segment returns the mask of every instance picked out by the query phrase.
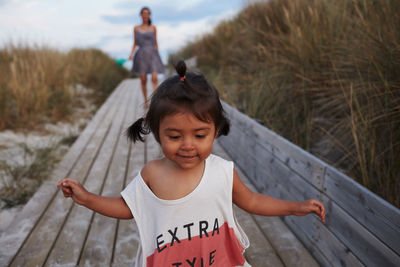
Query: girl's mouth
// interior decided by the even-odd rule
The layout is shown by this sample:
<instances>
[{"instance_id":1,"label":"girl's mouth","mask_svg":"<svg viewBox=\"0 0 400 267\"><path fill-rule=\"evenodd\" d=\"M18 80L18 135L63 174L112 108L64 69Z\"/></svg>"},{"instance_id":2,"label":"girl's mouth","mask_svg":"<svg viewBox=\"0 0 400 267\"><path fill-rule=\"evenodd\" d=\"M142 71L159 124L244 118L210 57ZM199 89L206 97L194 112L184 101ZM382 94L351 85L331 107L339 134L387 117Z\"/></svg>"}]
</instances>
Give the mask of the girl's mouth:
<instances>
[{"instance_id":1,"label":"girl's mouth","mask_svg":"<svg viewBox=\"0 0 400 267\"><path fill-rule=\"evenodd\" d=\"M179 157L186 159L192 159L196 157L198 155L182 155L178 154Z\"/></svg>"}]
</instances>

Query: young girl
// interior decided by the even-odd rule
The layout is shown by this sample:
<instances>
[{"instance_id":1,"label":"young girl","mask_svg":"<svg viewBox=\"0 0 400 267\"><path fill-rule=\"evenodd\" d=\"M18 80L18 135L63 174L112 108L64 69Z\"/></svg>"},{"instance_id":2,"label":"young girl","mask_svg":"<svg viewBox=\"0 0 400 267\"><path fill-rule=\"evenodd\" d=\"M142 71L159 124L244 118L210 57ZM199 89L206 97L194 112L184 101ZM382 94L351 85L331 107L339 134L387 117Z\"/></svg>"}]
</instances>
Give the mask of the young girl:
<instances>
[{"instance_id":1,"label":"young girl","mask_svg":"<svg viewBox=\"0 0 400 267\"><path fill-rule=\"evenodd\" d=\"M131 71L132 75L136 73L140 74L141 84L143 94L145 102L145 107L146 109L148 104L147 99L147 74L151 72L151 78L153 86L153 90L157 89L158 83L157 73L164 73L164 68L158 51L157 34L156 27L151 22L151 13L149 7L143 7L140 12L140 15L142 19L142 24L134 27L134 41L129 59L133 61L133 66ZM140 48L136 51L137 46Z\"/></svg>"},{"instance_id":2,"label":"young girl","mask_svg":"<svg viewBox=\"0 0 400 267\"><path fill-rule=\"evenodd\" d=\"M95 195L86 191L77 181L67 178L59 182L65 197L71 197L74 201L106 216L125 219L135 218L140 233L140 245L137 253L136 266L249 266L242 253L249 245L249 241L237 222L233 213L232 202L241 208L251 213L270 216L296 215L301 216L314 213L325 221L325 209L323 204L316 200L297 202L284 201L252 192L243 184L234 168L233 163L211 154L214 139L222 135L227 135L229 131L229 123L224 114L217 91L202 75L186 72L186 64L181 60L176 67L179 76L170 77L162 83L152 97L149 109L145 117L138 120L127 129L128 137L135 142L139 140L143 141L143 135L153 133L165 156L147 163L136 177L121 193L122 197L109 198Z\"/></svg>"}]
</instances>

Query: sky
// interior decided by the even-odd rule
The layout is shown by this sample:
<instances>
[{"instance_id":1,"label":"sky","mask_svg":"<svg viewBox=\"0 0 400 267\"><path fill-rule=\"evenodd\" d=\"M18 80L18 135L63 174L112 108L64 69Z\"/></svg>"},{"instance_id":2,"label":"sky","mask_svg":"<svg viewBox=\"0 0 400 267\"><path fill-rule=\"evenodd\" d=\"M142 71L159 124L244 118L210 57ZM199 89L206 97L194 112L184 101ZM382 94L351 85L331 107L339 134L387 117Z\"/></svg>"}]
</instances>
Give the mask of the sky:
<instances>
[{"instance_id":1,"label":"sky","mask_svg":"<svg viewBox=\"0 0 400 267\"><path fill-rule=\"evenodd\" d=\"M0 0L0 48L9 44L36 45L40 46L44 45L64 51L74 48L84 48L93 47L101 49L114 58L128 58L133 42L132 32L133 26L142 23L139 15L140 9L144 6L148 6L151 10L152 23L157 27L157 37L159 45L159 49L163 62L167 62L168 54L181 48L190 41L212 30L221 20L231 19L249 2L245 0L188 0L184 1L166 0L129 1L125 0Z\"/></svg>"}]
</instances>

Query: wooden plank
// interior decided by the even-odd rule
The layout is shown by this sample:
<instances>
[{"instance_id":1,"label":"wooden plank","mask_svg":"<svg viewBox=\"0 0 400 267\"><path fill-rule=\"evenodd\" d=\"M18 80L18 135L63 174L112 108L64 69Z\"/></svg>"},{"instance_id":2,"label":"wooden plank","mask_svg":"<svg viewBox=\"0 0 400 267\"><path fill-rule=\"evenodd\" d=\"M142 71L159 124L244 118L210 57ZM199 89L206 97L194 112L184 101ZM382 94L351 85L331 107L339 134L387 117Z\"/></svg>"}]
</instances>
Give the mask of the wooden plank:
<instances>
[{"instance_id":1,"label":"wooden plank","mask_svg":"<svg viewBox=\"0 0 400 267\"><path fill-rule=\"evenodd\" d=\"M334 217L330 217L329 211L326 220L326 224L324 224L314 215L310 215L303 217L289 216L283 217L285 221L300 239L307 248L318 260L321 264L326 265L332 264L335 266L339 265L354 266L360 266L362 265L350 250L334 235L329 227L327 227L329 222L336 219ZM292 173L291 181L284 181L280 184L278 180L273 181L274 186L267 189L264 193L274 197L295 201L301 201L310 198L314 198L318 195L320 199L329 209L328 198L325 196L320 194L315 188L311 187L307 190L300 186L282 186L289 184L301 184L302 181L299 177L297 182L296 179L297 174ZM303 183L307 184L304 180Z\"/></svg>"},{"instance_id":2,"label":"wooden plank","mask_svg":"<svg viewBox=\"0 0 400 267\"><path fill-rule=\"evenodd\" d=\"M119 220L118 225L113 255L113 259L112 266L134 266L135 262L135 258L138 247L139 241L139 235L137 226L134 220ZM126 177L124 186L120 190L122 191L131 181L136 175L138 171L142 168L143 164L144 154L144 143L138 143L133 145L131 150L130 155Z\"/></svg>"},{"instance_id":3,"label":"wooden plank","mask_svg":"<svg viewBox=\"0 0 400 267\"><path fill-rule=\"evenodd\" d=\"M351 248L357 249L358 250L353 250L358 256L358 257L362 258L366 257L366 260L368 257L375 258L375 256L379 256L392 257L391 263L396 262L400 259L399 258L398 255L393 254L395 253L390 253L390 247L389 249L381 242L371 237L371 235L370 231L366 230L365 229L362 236L367 237L369 237L363 240L368 243L359 244L356 240L358 240L351 237L353 236L349 235L348 236L348 241L350 242L344 242L342 239L341 241ZM305 191L310 190L312 190L312 188L307 188L309 187L307 183L301 183L301 179L300 181L299 178L297 182L293 182L290 184L293 184L297 186L299 192L303 187ZM359 210L363 210L359 207L359 201L353 201L346 201L347 205L349 205L344 207L348 208L348 206L356 206ZM351 224L354 229L353 230L354 232L361 231L362 226L358 224ZM337 235L339 234L339 231L344 231L341 229L332 229L329 224L325 225L334 233ZM359 213L361 211L356 211L352 214L353 218L358 218L358 221L360 221L358 215L363 215ZM366 252L362 253L363 252L359 249L363 247L365 251L376 251L373 253L368 253ZM279 173L275 170L277 169L281 170L285 167L284 166L280 166L282 167L275 168L274 174L275 174ZM284 181L286 180L281 178L280 182L284 184L289 184L287 183L291 181ZM346 190L344 194L348 197L346 198L353 198L348 196L351 194L345 194L349 192L347 191L346 193ZM395 238L397 237L393 237L393 243L397 242L399 241ZM253 159L254 162L257 162L258 157L256 155L256 159ZM382 225L377 225L375 226L382 229ZM279 177L285 177L285 175L279 175ZM341 221L339 220L344 218L338 218L340 219L336 219L336 221ZM260 161L256 164L260 166ZM302 195L305 196L304 193L307 193L303 191ZM354 245L350 246L350 243L354 243ZM356 251L363 254L357 254ZM249 160L252 160L247 157L245 157ZM376 223L382 222L382 220L381 220ZM380 230L383 231L389 231L387 230ZM336 202L336 200L338 198L334 198ZM388 229L392 230L393 229L387 228ZM289 175L290 178L290 174L286 174ZM343 211L344 212L342 208L341 211ZM361 195L364 196L365 194ZM354 198L354 195L352 195L353 197ZM399 236L398 233L397 236ZM372 259L371 262L373 262Z\"/></svg>"},{"instance_id":4,"label":"wooden plank","mask_svg":"<svg viewBox=\"0 0 400 267\"><path fill-rule=\"evenodd\" d=\"M341 255L346 255L344 247L340 245L340 242L345 244L345 247L350 248L360 259L367 259L370 257L370 262L375 262L371 258L382 257L394 257L391 263L396 262L394 254L383 244L378 240L367 230L355 221L347 222L349 215L339 207L327 201L329 198L324 196L327 200L321 199L323 195L298 176L296 173L291 173L289 169L279 161L275 161L265 160L270 164L265 164L260 173L268 176L271 172L276 174L279 172L281 173L270 177L275 180L273 188L263 187L270 190L269 194L275 197L298 201L310 198L318 198L323 201L332 217L327 216L327 223L312 228L308 227L306 232L320 232L325 227L341 241L336 243L336 250L341 251ZM341 216L334 216L331 210L334 206ZM328 253L333 248L325 247L324 253ZM346 226L341 228L333 226L339 223ZM257 159L246 157L247 160L251 160L257 163ZM305 223L301 225L304 227L311 225L313 223ZM292 186L283 189L283 184ZM326 233L324 235L326 238L332 236ZM333 246L330 240L326 241ZM357 240L362 240L362 243L358 243ZM277 190L280 195L275 195ZM309 220L314 220L309 215ZM338 254L329 256L336 257ZM285 191L287 195L282 195ZM352 262L355 260L350 258ZM293 220L294 223L298 220ZM333 257L328 260L333 260Z\"/></svg>"},{"instance_id":5,"label":"wooden plank","mask_svg":"<svg viewBox=\"0 0 400 267\"><path fill-rule=\"evenodd\" d=\"M371 231L379 239L390 247L397 255L400 259L400 210L394 207L371 192L335 169L330 166L327 170L325 182L326 194L349 213L352 217Z\"/></svg>"},{"instance_id":6,"label":"wooden plank","mask_svg":"<svg viewBox=\"0 0 400 267\"><path fill-rule=\"evenodd\" d=\"M112 266L134 266L139 242L139 235L137 226L134 220L119 220L116 233L114 249L113 250L113 255ZM131 143L129 157L127 163L127 167L123 186L120 188L120 192L127 186L145 164L144 157L144 149L145 143L139 142L135 144ZM142 111L138 108L142 100L140 97L136 97L131 106L132 117L127 125L129 125L135 121L140 116ZM139 88L139 80L134 80L137 82L136 87Z\"/></svg>"},{"instance_id":7,"label":"wooden plank","mask_svg":"<svg viewBox=\"0 0 400 267\"><path fill-rule=\"evenodd\" d=\"M254 220L252 216L247 213L239 208L235 206L234 209L234 213L239 223L251 242L250 247L246 251L245 255L246 259L253 267L261 266L284 266L281 260L274 249L265 237L263 233L257 225Z\"/></svg>"},{"instance_id":8,"label":"wooden plank","mask_svg":"<svg viewBox=\"0 0 400 267\"><path fill-rule=\"evenodd\" d=\"M0 238L0 245L3 249L0 250L0 263L9 264L22 246L41 217L48 207L48 203L50 203L58 191L55 185L60 177L67 177L76 163L80 160L82 153L82 147L85 147L91 138L101 120L110 109L113 101L118 95L117 91L114 91L110 97L98 111L91 121L57 166L50 176L51 178L42 185L28 203L24 207L22 211L17 215L13 222Z\"/></svg>"},{"instance_id":9,"label":"wooden plank","mask_svg":"<svg viewBox=\"0 0 400 267\"><path fill-rule=\"evenodd\" d=\"M134 220L119 220L118 228L116 234L112 266L134 266L136 258L136 254L140 240L139 239L139 234L137 226ZM122 191L132 180L144 165L144 143L141 142L131 146L132 148L130 154L129 163L128 168L126 174L126 178L124 186L119 190Z\"/></svg>"},{"instance_id":10,"label":"wooden plank","mask_svg":"<svg viewBox=\"0 0 400 267\"><path fill-rule=\"evenodd\" d=\"M68 216L76 210L84 210L84 208L80 207L74 209L73 202L70 200L68 201L63 198L62 194L58 194L54 203L52 203L48 211L45 215L44 220L42 220L40 226L35 234L36 239L40 239L41 235L47 235L46 243L34 249L41 250L39 256L35 257L35 261L40 263L40 265L44 263L48 260L49 254L60 236ZM118 103L124 99L122 88L120 88L122 94L118 100L112 104L115 109L112 113L107 113L100 128L96 132L96 136L88 146L87 149L87 157L82 157L86 160L82 160L76 167L75 170L71 173L71 177L77 178L79 180L84 183L88 175L98 158L102 149L104 150L103 144L106 139L110 129L112 121L117 113L119 107ZM70 235L67 240L72 243L77 238L81 236ZM85 217L81 217L77 222L83 225L86 223ZM72 250L79 250L76 243L69 248ZM49 227L49 223L58 222L53 227ZM60 213L60 207L65 207L62 213ZM57 217L57 221L53 219Z\"/></svg>"},{"instance_id":11,"label":"wooden plank","mask_svg":"<svg viewBox=\"0 0 400 267\"><path fill-rule=\"evenodd\" d=\"M94 218L90 226L90 230L83 249L78 265L82 266L93 265L100 263L111 264L113 255L114 237L116 233L118 220L107 217L97 213L94 213ZM101 195L106 196L118 196L120 192L120 188L123 186L125 178L127 160L129 151L129 144L127 139L123 134L127 126L128 112L131 117L132 112L129 108L135 96L136 99L139 90L127 90L126 96L127 102L123 103L125 110L124 119L117 137L118 141L113 152L114 155L105 181L104 186L101 190Z\"/></svg>"},{"instance_id":12,"label":"wooden plank","mask_svg":"<svg viewBox=\"0 0 400 267\"><path fill-rule=\"evenodd\" d=\"M242 147L242 143L238 142L236 146L227 147L227 149L234 149L242 152L242 157L235 162L242 166L247 166L248 162L257 166L263 166L262 168L258 167L257 177L259 181L264 181L261 185L256 186L260 192L282 199L297 201L301 201L305 199L314 198L322 200L327 206L326 197L314 187L312 186L296 173L292 172L287 166L270 154L261 154L254 156L246 153L245 147ZM308 249L316 253L315 256L320 260L328 259L324 262L337 262L337 255L347 255L347 248L337 239L322 240L319 244L325 250L314 249L306 243L312 241L311 245L317 243L309 238L303 240ZM314 233L324 232L324 237L333 237L329 230L325 229L323 225L312 225L313 216L308 216L303 219L310 222L306 224L313 227L308 227L307 232ZM351 263L358 261L351 254L348 258L344 258L343 262ZM295 228L291 228L298 231L299 227ZM331 251L336 251L336 254L332 254Z\"/></svg>"},{"instance_id":13,"label":"wooden plank","mask_svg":"<svg viewBox=\"0 0 400 267\"><path fill-rule=\"evenodd\" d=\"M312 252L321 264L325 266L363 266L359 259L330 231L320 222L318 218L314 217L309 218L292 216L282 217L289 227L303 242L310 252Z\"/></svg>"},{"instance_id":14,"label":"wooden plank","mask_svg":"<svg viewBox=\"0 0 400 267\"><path fill-rule=\"evenodd\" d=\"M227 146L227 152L237 153L236 149L241 152L242 157L235 159L235 163L239 166L245 166L244 172L253 165L256 172L253 173L256 187L258 191L266 193L271 191L270 188L276 188L278 185L283 184L287 185L287 189L290 194L295 189L301 193L302 198L298 200L303 200L307 198L314 198L321 199L321 193L313 186L296 173L293 172L284 164L273 155L266 153L255 153L257 154L247 153L251 150L246 150L246 144L239 142L234 146ZM274 197L283 197L283 195L277 195ZM274 190L274 194L279 193Z\"/></svg>"},{"instance_id":15,"label":"wooden plank","mask_svg":"<svg viewBox=\"0 0 400 267\"><path fill-rule=\"evenodd\" d=\"M46 265L51 266L58 264L78 264L83 247L85 243L90 225L94 216L94 212L86 208L74 204L63 228L56 240L49 256L46 262ZM124 97L121 102L117 103L118 109L117 113L113 116L112 123L99 153L99 154L83 184L88 191L96 194L100 194L104 181L108 175L109 169L115 150L115 146L117 145L118 137L121 133L125 111L128 103L129 98L126 97L127 87L123 87Z\"/></svg>"},{"instance_id":16,"label":"wooden plank","mask_svg":"<svg viewBox=\"0 0 400 267\"><path fill-rule=\"evenodd\" d=\"M280 177L287 172L267 165L274 165L273 161L279 161L291 171L297 174L331 198L339 204L342 212L350 214L360 224L352 224L355 228L365 227L370 230L365 230L370 238L371 232L379 238L378 242L371 242L366 245L367 250L371 249L381 251L383 255L395 257L392 259L397 261L400 247L398 236L400 236L399 210L359 185L333 168L320 161L299 148L268 130L225 104L224 106L232 117L233 136L222 138L222 143L232 154L236 154L235 160L242 166L249 166L249 173L260 190L269 189L262 180L266 177L278 175ZM255 166L262 166L271 172L266 173ZM264 160L263 154L270 154L269 162ZM307 179L307 175L314 175L313 179ZM277 186L281 181L275 181L273 186ZM388 249L394 251L394 254L386 251ZM303 154L304 160L298 159ZM303 182L302 186L310 187ZM385 245L380 241L384 241L388 244ZM388 246L386 250L381 246ZM329 229L334 232L338 229Z\"/></svg>"},{"instance_id":17,"label":"wooden plank","mask_svg":"<svg viewBox=\"0 0 400 267\"><path fill-rule=\"evenodd\" d=\"M136 259L136 254L140 240L138 229L136 224L134 220L130 221L125 221L121 220L119 223L115 248L113 265L118 266L125 266L134 264ZM129 175L126 185L134 178L144 165L143 158L144 151L146 146L148 147L147 154L148 161L160 156L159 144L158 146L153 136L148 136L145 143L140 142L134 145L128 171Z\"/></svg>"},{"instance_id":18,"label":"wooden plank","mask_svg":"<svg viewBox=\"0 0 400 267\"><path fill-rule=\"evenodd\" d=\"M350 215L341 208L335 202L331 201L328 207L330 219L327 225L329 228L337 237L345 245L366 265L377 266L400 266L400 259L391 248L388 247L378 239L373 234L363 227Z\"/></svg>"},{"instance_id":19,"label":"wooden plank","mask_svg":"<svg viewBox=\"0 0 400 267\"><path fill-rule=\"evenodd\" d=\"M40 218L40 219L24 243L11 265L19 266L29 262L29 264L36 265L41 265L41 260L43 261L46 256L49 247L52 243L58 231L64 220L65 216L69 211L71 204L65 201L58 196L61 194L57 194L50 204L46 211ZM81 157L85 159L84 164L77 164L72 171L70 175L79 174L84 177L85 174L90 167L92 161L97 156L98 146L91 145L93 142L98 144L105 136L108 127L100 124L99 128L95 130L94 134L84 151ZM111 104L123 96L119 93L110 102L111 109L105 114L105 120L111 121L115 111L115 106ZM63 176L54 178L53 191L56 187L55 186L56 180L59 180ZM93 123L88 125L94 127ZM47 215L51 213L51 217Z\"/></svg>"},{"instance_id":20,"label":"wooden plank","mask_svg":"<svg viewBox=\"0 0 400 267\"><path fill-rule=\"evenodd\" d=\"M263 216L253 215L258 226L267 238L274 248L279 255L281 259L285 266L292 267L304 266L303 267L319 266L319 265L309 252L287 227L279 217L267 217Z\"/></svg>"},{"instance_id":21,"label":"wooden plank","mask_svg":"<svg viewBox=\"0 0 400 267\"><path fill-rule=\"evenodd\" d=\"M115 156L111 165L109 174L106 181L102 195L109 196L118 196L125 185L126 176L128 172L129 164L129 157L131 146L126 137L125 132L127 128L132 122L132 118L136 118L140 108L138 102L140 98L139 92L141 96L139 80L129 80L129 89L132 93L128 102L123 126L119 139L117 150L118 152ZM111 265L115 258L119 259L122 257L118 254L114 255L114 246L116 246L116 236L119 230L120 224L119 220L108 218L99 214L95 214L94 218L86 244L80 260L79 265L92 265L107 262ZM134 229L130 232L124 233L124 240L127 240L126 236L131 235L135 232ZM137 156L143 160L143 153L137 153ZM124 262L128 265L132 263L128 258ZM106 224L107 228L112 230L108 231L104 231ZM134 239L132 243L138 243ZM121 261L118 263L119 267L122 263Z\"/></svg>"},{"instance_id":22,"label":"wooden plank","mask_svg":"<svg viewBox=\"0 0 400 267\"><path fill-rule=\"evenodd\" d=\"M268 247L270 248L266 250L272 251L276 254L272 259L280 258L280 264L287 266L308 266L306 267L318 266L318 264L310 254L294 235L290 231L278 217L267 217L248 214L244 212L240 214L243 217L247 216L252 218L251 220L243 221L242 218L238 218L241 225L251 224L252 229L246 229L245 233L250 233L249 238L251 242L250 250L247 251L246 255L251 255L250 258L259 260L259 263L263 263L268 266L273 266L276 265L269 261L268 256L270 254L261 255L252 251L254 246L262 251L263 248ZM231 160L230 156L226 153L217 140L214 144L212 152L228 160ZM242 180L250 190L257 192L256 188L250 182L241 169L235 166L235 168ZM260 234L266 238L259 238Z\"/></svg>"},{"instance_id":23,"label":"wooden plank","mask_svg":"<svg viewBox=\"0 0 400 267\"><path fill-rule=\"evenodd\" d=\"M280 218L276 217L267 217L255 215L252 215L259 228L260 228L267 239L281 259L285 266L297 266L301 265L309 267L318 265L312 256L290 230L286 226ZM248 188L254 192L258 191L238 166L235 166L236 171L243 182ZM219 139L214 145L213 152L227 159L231 160L230 156L226 153L219 143Z\"/></svg>"},{"instance_id":24,"label":"wooden plank","mask_svg":"<svg viewBox=\"0 0 400 267\"><path fill-rule=\"evenodd\" d=\"M246 139L251 140L254 144L253 148L257 148L257 150L266 150L273 154L294 171L301 175L305 179L315 186L320 190L322 189L324 170L327 164L317 158L309 153L296 146L287 140L243 114L224 102L223 105L225 111L229 114L229 118L231 119L232 125L237 125L240 129L239 133L243 133L246 137Z\"/></svg>"},{"instance_id":25,"label":"wooden plank","mask_svg":"<svg viewBox=\"0 0 400 267\"><path fill-rule=\"evenodd\" d=\"M225 103L224 108L228 109L234 118L232 120L235 125L239 125L245 129L250 128L254 133L245 132L247 139L252 139L259 140L255 146L259 148L258 150L266 150L277 157L289 167L304 177L312 175L312 172L307 172L309 165L319 165L328 167L328 165L300 148L296 146L259 124L239 112ZM399 242L391 242L389 238L400 234L400 211L368 190L367 190L333 168L329 167L330 173L339 178L335 181L346 185L339 191L334 191L348 196L351 195L356 191L356 195L362 194L362 198L368 198L370 202L375 203L374 207L380 214L368 220L361 220L360 223L364 225L369 229L376 229L378 224L373 222L381 222L390 229L396 229L389 233L381 234L381 239L388 238L389 246L400 249ZM359 206L352 208L350 207L349 213L360 212L364 213L369 211L371 214L371 209ZM324 179L318 179L313 184L318 184L317 188L323 191L327 191L327 186ZM306 162L312 161L313 162L300 164L297 168L290 162L302 162L301 157ZM323 166L315 172L324 174ZM348 205L344 202L343 208L347 210ZM363 201L352 201L357 204ZM384 226L379 229L386 231ZM240 129L238 133L242 133L243 129ZM363 214L359 214L359 218L363 217Z\"/></svg>"},{"instance_id":26,"label":"wooden plank","mask_svg":"<svg viewBox=\"0 0 400 267\"><path fill-rule=\"evenodd\" d=\"M250 247L246 249L245 257L248 262L253 266L285 266L275 250L258 226L252 216L234 205L233 207L236 218L238 222L248 237L250 241ZM214 142L213 149L213 153L222 157L228 160L231 160L229 156L218 143L219 142ZM240 174L242 181L246 182L247 178L241 172Z\"/></svg>"}]
</instances>

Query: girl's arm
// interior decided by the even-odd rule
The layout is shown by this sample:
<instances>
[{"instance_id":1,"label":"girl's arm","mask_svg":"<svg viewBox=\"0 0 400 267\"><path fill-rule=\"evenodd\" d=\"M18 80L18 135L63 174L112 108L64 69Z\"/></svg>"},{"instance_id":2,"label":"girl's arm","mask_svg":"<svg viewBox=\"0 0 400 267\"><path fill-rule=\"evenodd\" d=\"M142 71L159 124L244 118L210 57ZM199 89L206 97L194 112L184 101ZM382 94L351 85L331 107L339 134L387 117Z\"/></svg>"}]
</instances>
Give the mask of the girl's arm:
<instances>
[{"instance_id":1,"label":"girl's arm","mask_svg":"<svg viewBox=\"0 0 400 267\"><path fill-rule=\"evenodd\" d=\"M71 197L76 204L82 205L103 215L110 217L122 219L132 219L133 217L129 208L125 202L121 197L117 197L113 198L100 196L89 192L77 181L69 178L65 178L60 181L57 186L62 188L63 193L65 198Z\"/></svg>"},{"instance_id":2,"label":"girl's arm","mask_svg":"<svg viewBox=\"0 0 400 267\"><path fill-rule=\"evenodd\" d=\"M156 28L153 24L153 29L154 35L155 47L157 51L158 49L157 34Z\"/></svg>"},{"instance_id":3,"label":"girl's arm","mask_svg":"<svg viewBox=\"0 0 400 267\"><path fill-rule=\"evenodd\" d=\"M135 26L133 31L134 41L131 52L129 58L131 61L133 58L133 57L136 47L136 32L137 26Z\"/></svg>"},{"instance_id":4,"label":"girl's arm","mask_svg":"<svg viewBox=\"0 0 400 267\"><path fill-rule=\"evenodd\" d=\"M236 205L250 213L266 216L279 216L292 215L303 216L310 213L314 213L319 216L322 222L325 222L325 215L326 213L324 205L319 201L312 199L300 202L285 201L262 194L252 192L248 188L240 179L236 171L234 169L233 194L233 201Z\"/></svg>"}]
</instances>

